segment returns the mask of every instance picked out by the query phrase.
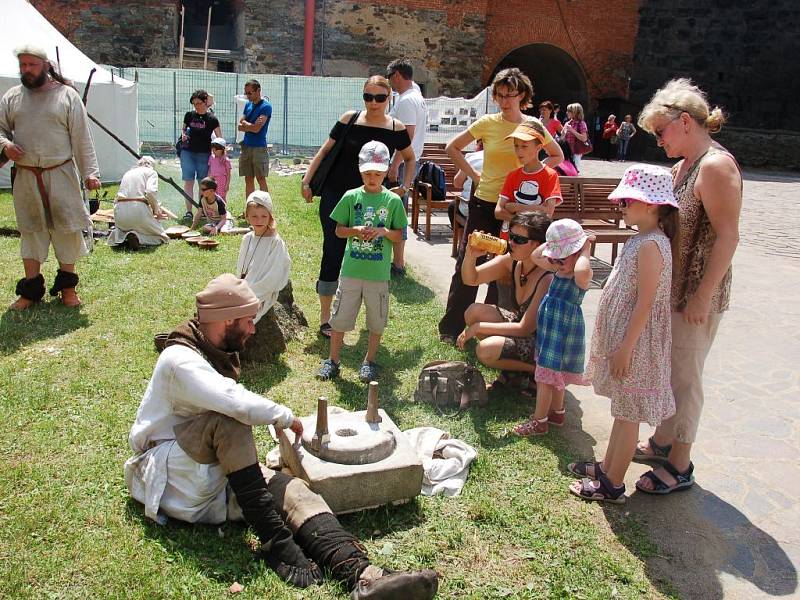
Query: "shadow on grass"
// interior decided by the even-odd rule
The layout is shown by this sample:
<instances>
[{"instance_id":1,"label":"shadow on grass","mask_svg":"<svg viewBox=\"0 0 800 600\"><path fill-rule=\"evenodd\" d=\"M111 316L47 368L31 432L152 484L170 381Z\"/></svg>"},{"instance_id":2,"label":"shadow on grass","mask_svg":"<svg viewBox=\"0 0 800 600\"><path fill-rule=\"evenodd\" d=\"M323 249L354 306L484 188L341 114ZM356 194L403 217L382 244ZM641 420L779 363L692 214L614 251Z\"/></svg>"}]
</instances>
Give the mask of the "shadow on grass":
<instances>
[{"instance_id":1,"label":"shadow on grass","mask_svg":"<svg viewBox=\"0 0 800 600\"><path fill-rule=\"evenodd\" d=\"M157 542L167 555L195 565L197 570L222 583L237 581L244 584L246 580L256 576L255 561L258 555L248 546L247 529L244 523L235 523L227 522L222 525L192 524L172 519L162 526L157 524L145 516L143 506L129 497L125 509L126 517L131 521L137 523L144 536ZM220 537L220 531L224 532L224 537Z\"/></svg>"},{"instance_id":2,"label":"shadow on grass","mask_svg":"<svg viewBox=\"0 0 800 600\"><path fill-rule=\"evenodd\" d=\"M378 539L396 532L405 531L420 526L425 520L424 510L419 500L415 499L407 503L396 506L388 505L369 510L361 511L339 517L340 522L345 529L353 534L360 540ZM370 556L373 563L378 564L375 556Z\"/></svg>"},{"instance_id":3,"label":"shadow on grass","mask_svg":"<svg viewBox=\"0 0 800 600\"><path fill-rule=\"evenodd\" d=\"M8 309L0 317L0 355L8 355L27 345L46 339L58 337L89 325L89 318L82 312L82 308L64 307L58 299L37 304L23 311L15 311Z\"/></svg>"},{"instance_id":4,"label":"shadow on grass","mask_svg":"<svg viewBox=\"0 0 800 600\"><path fill-rule=\"evenodd\" d=\"M422 284L410 277L406 276L392 279L389 286L390 294L396 299L398 303L406 305L413 304L424 304L435 298L435 293L428 287Z\"/></svg>"},{"instance_id":5,"label":"shadow on grass","mask_svg":"<svg viewBox=\"0 0 800 600\"><path fill-rule=\"evenodd\" d=\"M242 365L242 370L239 382L243 384L246 388L251 390L262 389L268 390L283 381L291 372L291 368L286 363L285 355L280 355L272 362L263 362L245 361Z\"/></svg>"},{"instance_id":6,"label":"shadow on grass","mask_svg":"<svg viewBox=\"0 0 800 600\"><path fill-rule=\"evenodd\" d=\"M618 540L644 563L647 576L661 592L687 598L722 599L725 595L719 573L727 573L738 579L745 579L767 596L795 596L798 586L797 570L778 541L752 523L742 512L713 493L695 484L689 491L658 498L638 491L630 495L624 508L604 506L605 515Z\"/></svg>"}]
</instances>

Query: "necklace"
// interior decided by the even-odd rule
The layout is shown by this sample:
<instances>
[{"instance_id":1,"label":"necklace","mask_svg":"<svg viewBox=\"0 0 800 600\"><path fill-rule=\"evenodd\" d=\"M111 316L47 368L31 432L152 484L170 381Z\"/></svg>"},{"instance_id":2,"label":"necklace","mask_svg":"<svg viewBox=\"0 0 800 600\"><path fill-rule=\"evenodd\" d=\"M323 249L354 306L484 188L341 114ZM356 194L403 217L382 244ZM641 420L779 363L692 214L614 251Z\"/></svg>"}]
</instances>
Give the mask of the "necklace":
<instances>
[{"instance_id":1,"label":"necklace","mask_svg":"<svg viewBox=\"0 0 800 600\"><path fill-rule=\"evenodd\" d=\"M520 283L523 287L526 285L531 274L536 270L537 266L535 262L533 267L528 271L524 273L524 264L520 261Z\"/></svg>"},{"instance_id":2,"label":"necklace","mask_svg":"<svg viewBox=\"0 0 800 600\"><path fill-rule=\"evenodd\" d=\"M244 263L245 267L241 275L240 274L240 279L245 279L251 267L253 262L259 245L264 235L255 236L255 232L253 237L258 237L258 240L249 259L247 258L253 238L252 237L248 240L248 244L244 254L245 255L245 259Z\"/></svg>"}]
</instances>

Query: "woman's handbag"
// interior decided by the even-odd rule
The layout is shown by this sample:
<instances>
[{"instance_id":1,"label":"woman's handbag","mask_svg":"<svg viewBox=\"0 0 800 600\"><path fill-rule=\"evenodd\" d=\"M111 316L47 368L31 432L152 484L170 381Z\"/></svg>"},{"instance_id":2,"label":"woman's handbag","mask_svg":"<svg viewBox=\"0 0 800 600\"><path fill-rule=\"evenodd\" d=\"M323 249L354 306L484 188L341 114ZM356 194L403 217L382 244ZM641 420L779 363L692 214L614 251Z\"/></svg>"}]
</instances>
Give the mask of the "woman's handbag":
<instances>
[{"instance_id":1,"label":"woman's handbag","mask_svg":"<svg viewBox=\"0 0 800 600\"><path fill-rule=\"evenodd\" d=\"M358 118L360 111L356 111L351 117L340 137L336 140L334 145L320 162L309 183L313 196L320 197L326 180L344 144L348 133L352 126Z\"/></svg>"},{"instance_id":2,"label":"woman's handbag","mask_svg":"<svg viewBox=\"0 0 800 600\"><path fill-rule=\"evenodd\" d=\"M584 133L588 136L585 142L580 140L573 134L569 140L571 150L574 155L582 155L587 154L593 151L593 146L590 138L588 134L588 129L579 133ZM570 124L573 128L573 130L577 131L573 124L573 121L569 121Z\"/></svg>"}]
</instances>

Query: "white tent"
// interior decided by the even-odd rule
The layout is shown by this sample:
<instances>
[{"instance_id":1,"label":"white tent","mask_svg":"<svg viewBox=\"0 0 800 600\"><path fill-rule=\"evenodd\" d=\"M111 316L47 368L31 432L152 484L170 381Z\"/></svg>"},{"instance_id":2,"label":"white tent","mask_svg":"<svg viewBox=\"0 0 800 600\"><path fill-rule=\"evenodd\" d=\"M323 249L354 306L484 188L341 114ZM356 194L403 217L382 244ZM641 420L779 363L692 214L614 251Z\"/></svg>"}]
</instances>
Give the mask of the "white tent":
<instances>
[{"instance_id":1,"label":"white tent","mask_svg":"<svg viewBox=\"0 0 800 600\"><path fill-rule=\"evenodd\" d=\"M3 17L6 27L0 39L0 95L20 83L18 62L13 53L15 48L27 43L32 43L44 48L55 65L57 48L63 76L74 82L78 90L82 95L91 69L98 69L93 75L87 101L88 112L136 151L139 146L137 104L137 84L115 76L107 70L102 68L85 55L57 30L26 0L1 0ZM126 170L135 162L135 158L93 123L91 129L103 181L119 181ZM0 170L0 189L9 187L10 169L8 164Z\"/></svg>"}]
</instances>

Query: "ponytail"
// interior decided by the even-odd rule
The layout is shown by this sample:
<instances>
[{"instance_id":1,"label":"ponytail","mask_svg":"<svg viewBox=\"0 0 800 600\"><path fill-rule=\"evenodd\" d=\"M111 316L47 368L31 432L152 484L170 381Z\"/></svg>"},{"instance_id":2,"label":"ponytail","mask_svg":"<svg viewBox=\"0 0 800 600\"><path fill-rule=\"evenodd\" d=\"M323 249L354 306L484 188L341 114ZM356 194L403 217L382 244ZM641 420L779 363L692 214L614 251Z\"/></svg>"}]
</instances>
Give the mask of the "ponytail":
<instances>
[{"instance_id":1,"label":"ponytail","mask_svg":"<svg viewBox=\"0 0 800 600\"><path fill-rule=\"evenodd\" d=\"M54 65L53 67L52 62L49 66L48 73L51 78L60 83L67 86L71 87L75 90L75 87L72 81L65 78L55 70Z\"/></svg>"},{"instance_id":2,"label":"ponytail","mask_svg":"<svg viewBox=\"0 0 800 600\"><path fill-rule=\"evenodd\" d=\"M661 205L658 209L658 218L659 226L674 245L674 241L678 237L680 224L679 219L679 210L673 206L667 205Z\"/></svg>"}]
</instances>

